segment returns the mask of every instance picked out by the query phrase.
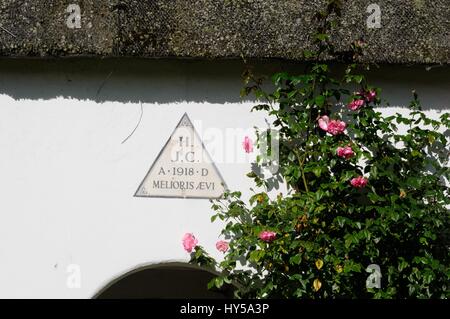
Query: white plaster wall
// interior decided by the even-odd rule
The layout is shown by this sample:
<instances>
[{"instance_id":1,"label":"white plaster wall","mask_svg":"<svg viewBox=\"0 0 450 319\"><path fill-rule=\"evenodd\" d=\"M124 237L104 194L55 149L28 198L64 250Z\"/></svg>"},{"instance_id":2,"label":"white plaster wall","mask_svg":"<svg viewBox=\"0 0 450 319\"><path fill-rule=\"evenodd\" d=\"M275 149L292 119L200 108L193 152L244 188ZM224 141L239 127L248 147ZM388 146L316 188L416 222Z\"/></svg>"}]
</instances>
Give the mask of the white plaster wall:
<instances>
[{"instance_id":1,"label":"white plaster wall","mask_svg":"<svg viewBox=\"0 0 450 319\"><path fill-rule=\"evenodd\" d=\"M189 256L181 247L181 238L185 232L193 232L203 246L218 257L214 246L220 230L220 224L210 222L211 212L209 200L185 199L136 198L132 195L185 111L196 124L204 129L214 128L224 132L228 129L247 129L256 125L265 126L263 113L249 113L252 102L241 102L239 97L241 64L237 62L164 61L152 60L0 60L0 298L89 298L114 278L140 265L168 261L187 261ZM450 106L450 81L444 68L427 72L422 68L386 67L373 75L374 83L385 88L385 96L396 106L408 101L410 89L415 88L419 93L430 115L436 117ZM250 169L250 164L216 162L217 167L231 189L247 193L252 181L244 176ZM81 288L67 287L67 267L72 264L79 265L81 272ZM268 72L282 68L297 68L273 62L260 67ZM140 116L140 101L144 111L142 121L133 136L121 144L134 128ZM240 139L225 150L242 152Z\"/></svg>"}]
</instances>

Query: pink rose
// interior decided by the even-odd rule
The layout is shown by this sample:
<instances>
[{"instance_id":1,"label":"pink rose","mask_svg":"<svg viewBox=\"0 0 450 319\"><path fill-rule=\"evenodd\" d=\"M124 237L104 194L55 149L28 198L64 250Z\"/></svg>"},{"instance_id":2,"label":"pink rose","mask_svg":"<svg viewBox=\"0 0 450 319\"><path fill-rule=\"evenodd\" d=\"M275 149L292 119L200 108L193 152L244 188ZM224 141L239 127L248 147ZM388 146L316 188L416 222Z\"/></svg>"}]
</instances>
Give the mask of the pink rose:
<instances>
[{"instance_id":1,"label":"pink rose","mask_svg":"<svg viewBox=\"0 0 450 319\"><path fill-rule=\"evenodd\" d=\"M350 182L353 187L358 188L363 188L367 185L368 181L368 179L363 177L364 176L358 176L360 177L353 178Z\"/></svg>"},{"instance_id":2,"label":"pink rose","mask_svg":"<svg viewBox=\"0 0 450 319\"><path fill-rule=\"evenodd\" d=\"M264 241L267 242L272 242L276 237L276 233L272 231L263 231L259 234L259 238Z\"/></svg>"},{"instance_id":3,"label":"pink rose","mask_svg":"<svg viewBox=\"0 0 450 319\"><path fill-rule=\"evenodd\" d=\"M217 242L216 245L217 250L218 250L223 253L224 253L228 250L229 246L229 243L226 241L221 240Z\"/></svg>"},{"instance_id":4,"label":"pink rose","mask_svg":"<svg viewBox=\"0 0 450 319\"><path fill-rule=\"evenodd\" d=\"M328 128L327 132L333 135L337 135L342 133L345 131L346 127L346 123L342 121L338 120L331 120L328 124Z\"/></svg>"},{"instance_id":5,"label":"pink rose","mask_svg":"<svg viewBox=\"0 0 450 319\"><path fill-rule=\"evenodd\" d=\"M198 241L192 233L186 233L183 237L182 241L184 249L188 252L190 253L196 247L198 243Z\"/></svg>"},{"instance_id":6,"label":"pink rose","mask_svg":"<svg viewBox=\"0 0 450 319\"><path fill-rule=\"evenodd\" d=\"M246 153L249 153L253 152L253 141L247 136L246 135L242 144L244 149Z\"/></svg>"},{"instance_id":7,"label":"pink rose","mask_svg":"<svg viewBox=\"0 0 450 319\"><path fill-rule=\"evenodd\" d=\"M362 107L364 105L365 101L361 99L357 99L359 100L354 100L350 103L347 106L350 110L355 111Z\"/></svg>"},{"instance_id":8,"label":"pink rose","mask_svg":"<svg viewBox=\"0 0 450 319\"><path fill-rule=\"evenodd\" d=\"M365 98L369 103L374 101L376 97L376 91L372 90L367 92L364 95Z\"/></svg>"},{"instance_id":9,"label":"pink rose","mask_svg":"<svg viewBox=\"0 0 450 319\"><path fill-rule=\"evenodd\" d=\"M338 156L343 158L348 159L354 156L355 154L350 146L345 146L347 147L338 147L337 150L337 154Z\"/></svg>"},{"instance_id":10,"label":"pink rose","mask_svg":"<svg viewBox=\"0 0 450 319\"><path fill-rule=\"evenodd\" d=\"M344 132L346 127L346 123L342 121L338 120L330 120L328 116L323 116L318 119L318 121L319 127L323 130L333 135L337 135L340 134Z\"/></svg>"},{"instance_id":11,"label":"pink rose","mask_svg":"<svg viewBox=\"0 0 450 319\"><path fill-rule=\"evenodd\" d=\"M329 117L325 115L325 116L320 117L318 120L319 127L323 130L326 131L328 130Z\"/></svg>"}]
</instances>

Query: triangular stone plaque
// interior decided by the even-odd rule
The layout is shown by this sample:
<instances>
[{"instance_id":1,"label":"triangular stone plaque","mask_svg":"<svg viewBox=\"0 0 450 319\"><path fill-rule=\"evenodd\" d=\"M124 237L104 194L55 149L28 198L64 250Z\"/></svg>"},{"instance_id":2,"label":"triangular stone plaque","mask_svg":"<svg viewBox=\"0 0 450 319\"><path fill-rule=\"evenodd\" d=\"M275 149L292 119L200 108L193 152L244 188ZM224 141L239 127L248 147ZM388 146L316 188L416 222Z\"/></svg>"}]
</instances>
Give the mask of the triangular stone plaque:
<instances>
[{"instance_id":1,"label":"triangular stone plaque","mask_svg":"<svg viewBox=\"0 0 450 319\"><path fill-rule=\"evenodd\" d=\"M187 114L185 113L167 142L157 157L135 194L136 197L154 197L177 198L202 198L213 199L221 197L226 189L226 185L222 177L217 169L195 129Z\"/></svg>"}]
</instances>

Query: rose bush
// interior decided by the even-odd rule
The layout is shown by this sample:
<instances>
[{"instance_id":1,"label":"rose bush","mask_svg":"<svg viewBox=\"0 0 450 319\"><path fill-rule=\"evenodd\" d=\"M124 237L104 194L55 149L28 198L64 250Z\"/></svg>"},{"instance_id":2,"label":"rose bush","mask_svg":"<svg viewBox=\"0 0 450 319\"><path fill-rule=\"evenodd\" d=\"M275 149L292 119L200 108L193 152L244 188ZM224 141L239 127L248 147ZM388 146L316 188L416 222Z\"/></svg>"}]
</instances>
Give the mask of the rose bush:
<instances>
[{"instance_id":1,"label":"rose bush","mask_svg":"<svg viewBox=\"0 0 450 319\"><path fill-rule=\"evenodd\" d=\"M279 170L274 178L282 177L289 189L288 194L269 195L272 178L261 177L256 170L249 173L258 188L248 202L241 198L241 192L226 192L224 199L213 202L214 215L212 221L219 219L225 222L223 234L230 243L220 264L213 260L201 246L196 247L190 262L220 269L223 273L209 284L218 287L226 283L236 284L236 297L255 298L448 298L450 277L449 238L449 138L442 132L450 128L449 114L442 114L439 121L431 119L422 111L418 97L415 92L407 115L397 114L387 117L376 109L381 102L381 89L370 86L356 61L363 45L361 41L355 42L350 62L340 77L330 71L333 65L321 62L321 54L335 54L325 29L332 25L330 16L337 14L339 1L330 1L325 10L319 14L322 27L317 35L317 53L307 53L312 62L304 74L298 75L279 73L273 76L274 91L269 93L261 89L261 81L248 72L245 93L254 93L262 102L253 109L267 112L273 119L273 126L279 130ZM370 288L365 284L370 274L365 270L372 264L379 265L382 277L380 287ZM258 156L256 166L263 166L262 156ZM244 141L245 152L250 150L249 141ZM403 127L404 133L398 133L398 125ZM254 146L259 147L259 139Z\"/></svg>"}]
</instances>

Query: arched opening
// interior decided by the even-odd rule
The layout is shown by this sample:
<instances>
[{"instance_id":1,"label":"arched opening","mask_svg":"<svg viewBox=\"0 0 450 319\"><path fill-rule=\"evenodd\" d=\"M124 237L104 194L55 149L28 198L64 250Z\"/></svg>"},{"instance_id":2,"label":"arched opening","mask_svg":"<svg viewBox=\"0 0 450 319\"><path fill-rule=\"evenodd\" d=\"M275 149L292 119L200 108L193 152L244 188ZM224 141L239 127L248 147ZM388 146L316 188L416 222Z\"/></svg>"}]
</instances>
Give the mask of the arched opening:
<instances>
[{"instance_id":1,"label":"arched opening","mask_svg":"<svg viewBox=\"0 0 450 319\"><path fill-rule=\"evenodd\" d=\"M209 290L207 287L208 282L217 275L213 271L192 265L181 263L166 263L141 267L131 271L117 278L100 290L94 297L100 299L126 299L159 298L163 299L178 298L183 299L208 298L219 299L232 298L233 294L233 290L231 286L224 287L223 289L217 289Z\"/></svg>"}]
</instances>

